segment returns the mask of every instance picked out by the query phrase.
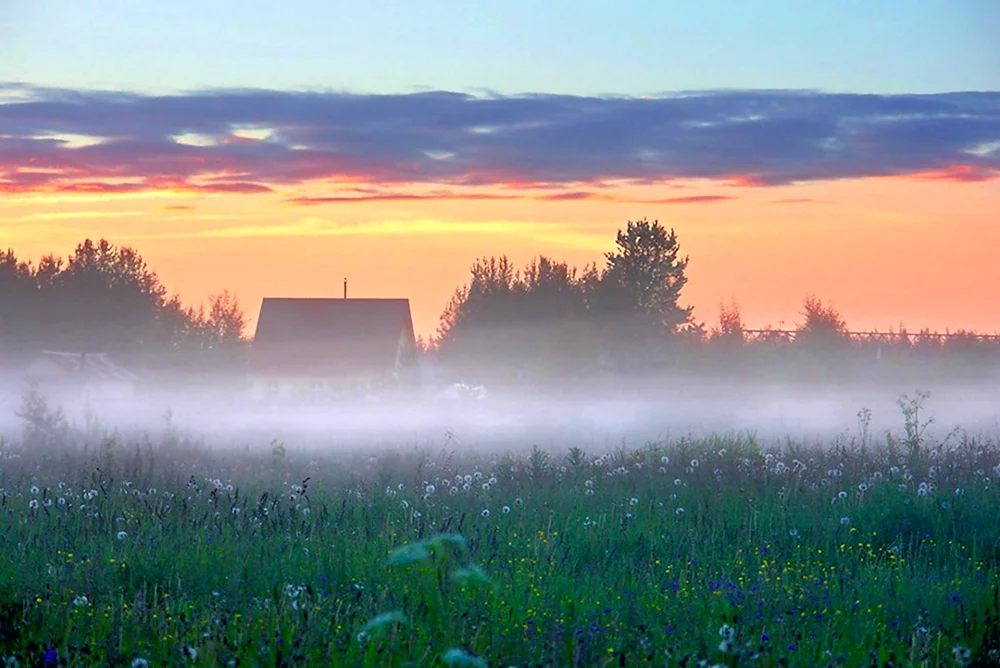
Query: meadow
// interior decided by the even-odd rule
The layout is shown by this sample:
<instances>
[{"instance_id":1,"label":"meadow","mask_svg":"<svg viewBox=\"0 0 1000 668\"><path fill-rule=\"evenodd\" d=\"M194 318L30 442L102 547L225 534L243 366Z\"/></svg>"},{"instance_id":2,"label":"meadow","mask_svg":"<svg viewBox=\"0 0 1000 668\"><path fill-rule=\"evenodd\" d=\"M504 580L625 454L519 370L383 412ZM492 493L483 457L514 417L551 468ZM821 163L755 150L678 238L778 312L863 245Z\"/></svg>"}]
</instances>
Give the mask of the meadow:
<instances>
[{"instance_id":1,"label":"meadow","mask_svg":"<svg viewBox=\"0 0 1000 668\"><path fill-rule=\"evenodd\" d=\"M0 655L6 665L461 666L801 665L806 666L996 665L1000 656L1000 442L988 435L953 434L935 441L926 439L914 398L903 408L898 434L870 434L862 410L857 433L822 444L763 442L748 433L630 445L589 453L569 443L561 451L512 442L509 451L478 451L460 442L328 451L275 441L261 447L222 448L171 428L144 435L115 433L33 442L39 436L0 443Z\"/></svg>"}]
</instances>

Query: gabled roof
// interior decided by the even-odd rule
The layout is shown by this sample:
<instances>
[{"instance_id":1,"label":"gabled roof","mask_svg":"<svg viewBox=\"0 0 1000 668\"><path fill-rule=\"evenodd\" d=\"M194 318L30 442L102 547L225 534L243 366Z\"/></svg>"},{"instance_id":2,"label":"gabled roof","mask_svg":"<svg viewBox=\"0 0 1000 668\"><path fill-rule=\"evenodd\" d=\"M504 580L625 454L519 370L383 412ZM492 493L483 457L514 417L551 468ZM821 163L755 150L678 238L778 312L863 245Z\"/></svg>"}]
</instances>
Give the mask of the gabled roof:
<instances>
[{"instance_id":1,"label":"gabled roof","mask_svg":"<svg viewBox=\"0 0 1000 668\"><path fill-rule=\"evenodd\" d=\"M25 370L26 375L38 377L65 377L80 376L89 379L104 381L134 382L140 379L134 373L112 361L106 353L79 353L52 351L42 351L31 359Z\"/></svg>"},{"instance_id":2,"label":"gabled roof","mask_svg":"<svg viewBox=\"0 0 1000 668\"><path fill-rule=\"evenodd\" d=\"M261 374L292 374L314 376L367 374L384 372L394 369L401 340L410 345L414 340L411 312L408 299L265 298L262 303L251 353L251 371Z\"/></svg>"}]
</instances>

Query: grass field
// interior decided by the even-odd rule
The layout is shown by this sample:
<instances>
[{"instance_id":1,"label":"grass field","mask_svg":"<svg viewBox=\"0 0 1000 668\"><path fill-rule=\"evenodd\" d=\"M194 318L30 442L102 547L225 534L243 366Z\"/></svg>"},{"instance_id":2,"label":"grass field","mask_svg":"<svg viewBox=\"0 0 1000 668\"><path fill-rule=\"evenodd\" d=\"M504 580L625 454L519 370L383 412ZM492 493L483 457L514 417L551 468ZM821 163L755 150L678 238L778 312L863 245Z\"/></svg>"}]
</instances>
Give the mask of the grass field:
<instances>
[{"instance_id":1,"label":"grass field","mask_svg":"<svg viewBox=\"0 0 1000 668\"><path fill-rule=\"evenodd\" d=\"M499 666L764 665L997 665L1000 651L1000 542L1000 446L990 438L954 437L942 443L922 442L913 424L898 439L861 436L819 447L775 446L736 436L643 445L595 455L573 448L548 453L512 443L513 454L468 452L458 445L319 454L282 442L262 450L222 450L167 434L153 441L121 436L82 447L29 448L7 442L0 458L0 649L6 665L482 665Z\"/></svg>"}]
</instances>

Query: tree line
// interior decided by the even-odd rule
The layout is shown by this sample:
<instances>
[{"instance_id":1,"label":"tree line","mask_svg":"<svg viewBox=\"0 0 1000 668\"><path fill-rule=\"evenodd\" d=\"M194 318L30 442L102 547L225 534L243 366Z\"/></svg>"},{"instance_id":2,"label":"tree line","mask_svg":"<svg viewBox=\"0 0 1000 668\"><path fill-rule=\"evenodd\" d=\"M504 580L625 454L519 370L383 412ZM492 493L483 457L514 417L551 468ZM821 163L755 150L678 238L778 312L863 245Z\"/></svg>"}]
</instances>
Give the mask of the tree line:
<instances>
[{"instance_id":1,"label":"tree line","mask_svg":"<svg viewBox=\"0 0 1000 668\"><path fill-rule=\"evenodd\" d=\"M682 301L689 258L682 254L676 231L646 218L627 222L601 263L578 268L541 254L519 269L506 256L478 258L471 266L468 282L457 288L442 313L437 333L425 346L443 362L466 375L495 378L562 379L601 371L637 372L674 367L684 360L712 361L731 366L735 358L753 353L767 364L774 363L777 350L789 360L790 350L840 366L850 356L905 352L935 350L932 334L912 340L904 335L860 342L851 338L844 320L834 306L807 295L792 343L781 332L769 330L748 340L737 302L720 303L717 323L711 328L694 320L694 310ZM247 318L236 297L227 290L211 296L207 307L186 305L166 288L136 249L86 239L66 259L49 254L35 263L19 259L12 249L0 253L0 357L19 356L42 348L75 352L107 352L126 363L167 368L236 368L245 362ZM971 335L950 340L946 346L969 356L986 351L995 357L998 346Z\"/></svg>"},{"instance_id":2,"label":"tree line","mask_svg":"<svg viewBox=\"0 0 1000 668\"><path fill-rule=\"evenodd\" d=\"M692 308L682 303L689 258L681 253L677 234L655 220L630 221L617 233L613 250L605 254L603 267L595 263L581 269L541 255L519 270L505 256L481 258L472 265L468 283L457 289L442 314L439 329L429 346L441 359L472 374L553 377L591 374L603 368L618 373L683 368L705 370L714 366L729 372L778 365L852 374L876 361L897 359L914 354L957 352L975 365L984 354L1000 359L1000 342L962 331L944 340L925 330L916 338L902 332L861 339L852 335L837 308L813 295L805 295L793 336L769 327L750 338L736 301L720 303L717 323L711 328L694 320Z\"/></svg>"},{"instance_id":3,"label":"tree line","mask_svg":"<svg viewBox=\"0 0 1000 668\"><path fill-rule=\"evenodd\" d=\"M488 368L495 374L505 369L516 376L529 372L566 374L582 368L589 362L627 367L650 362L650 358L667 354L673 342L699 333L692 319L693 309L681 303L689 259L681 254L676 231L646 220L632 221L617 233L615 249L606 254L603 268L593 264L581 270L545 256L539 256L517 270L507 257L481 258L471 266L469 283L457 289L442 314L433 347L442 359L476 372Z\"/></svg>"},{"instance_id":4,"label":"tree line","mask_svg":"<svg viewBox=\"0 0 1000 668\"><path fill-rule=\"evenodd\" d=\"M215 360L241 347L245 340L246 317L236 297L227 291L210 296L208 307L185 306L176 294L171 295L156 274L134 248L116 246L103 239L97 242L86 239L66 259L49 253L36 263L19 259L12 249L0 253L0 354L21 356L29 352L46 349L80 352L107 352L133 364L151 364L158 360L175 364L183 358L204 360L209 352Z\"/></svg>"}]
</instances>

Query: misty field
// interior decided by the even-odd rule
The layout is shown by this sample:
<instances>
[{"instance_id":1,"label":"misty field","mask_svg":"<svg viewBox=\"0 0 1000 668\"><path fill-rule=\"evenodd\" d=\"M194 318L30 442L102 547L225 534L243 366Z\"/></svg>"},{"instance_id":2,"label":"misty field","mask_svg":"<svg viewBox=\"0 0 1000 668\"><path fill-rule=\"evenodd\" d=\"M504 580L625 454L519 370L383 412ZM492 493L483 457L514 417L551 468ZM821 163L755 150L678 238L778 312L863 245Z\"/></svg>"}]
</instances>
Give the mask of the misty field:
<instances>
[{"instance_id":1,"label":"misty field","mask_svg":"<svg viewBox=\"0 0 1000 668\"><path fill-rule=\"evenodd\" d=\"M909 418L897 438L862 433L820 446L759 443L750 435L677 440L589 454L568 444L562 451L531 449L531 443L511 443L511 454L474 452L462 444L325 452L276 441L265 447L216 448L173 432L145 438L123 435L61 445L2 444L0 468L0 646L6 665L491 665L495 666L704 665L996 665L1000 649L1000 587L996 567L1000 551L1000 444L989 437L953 436L940 442L924 442L918 425Z\"/></svg>"}]
</instances>

